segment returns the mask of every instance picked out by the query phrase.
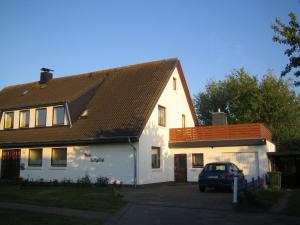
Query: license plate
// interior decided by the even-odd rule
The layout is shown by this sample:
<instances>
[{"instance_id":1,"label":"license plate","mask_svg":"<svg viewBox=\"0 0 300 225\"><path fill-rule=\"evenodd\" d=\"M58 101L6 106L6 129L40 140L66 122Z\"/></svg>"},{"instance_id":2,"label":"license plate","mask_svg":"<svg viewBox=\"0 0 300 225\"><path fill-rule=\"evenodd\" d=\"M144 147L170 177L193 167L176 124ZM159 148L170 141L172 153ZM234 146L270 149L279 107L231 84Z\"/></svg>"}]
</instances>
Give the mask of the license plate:
<instances>
[{"instance_id":1,"label":"license plate","mask_svg":"<svg viewBox=\"0 0 300 225\"><path fill-rule=\"evenodd\" d=\"M219 177L217 176L208 176L209 179L217 179Z\"/></svg>"}]
</instances>

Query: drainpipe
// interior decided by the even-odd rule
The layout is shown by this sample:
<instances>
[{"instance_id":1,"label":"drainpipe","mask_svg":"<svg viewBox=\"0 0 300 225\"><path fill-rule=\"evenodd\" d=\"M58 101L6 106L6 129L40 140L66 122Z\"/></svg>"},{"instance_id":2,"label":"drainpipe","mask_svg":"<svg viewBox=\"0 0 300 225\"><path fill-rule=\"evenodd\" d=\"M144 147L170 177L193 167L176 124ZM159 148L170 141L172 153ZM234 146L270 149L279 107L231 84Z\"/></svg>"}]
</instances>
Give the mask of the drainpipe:
<instances>
[{"instance_id":1,"label":"drainpipe","mask_svg":"<svg viewBox=\"0 0 300 225\"><path fill-rule=\"evenodd\" d=\"M128 144L132 147L133 151L134 159L134 188L136 188L137 184L137 151L136 147L132 144L130 137L128 137Z\"/></svg>"}]
</instances>

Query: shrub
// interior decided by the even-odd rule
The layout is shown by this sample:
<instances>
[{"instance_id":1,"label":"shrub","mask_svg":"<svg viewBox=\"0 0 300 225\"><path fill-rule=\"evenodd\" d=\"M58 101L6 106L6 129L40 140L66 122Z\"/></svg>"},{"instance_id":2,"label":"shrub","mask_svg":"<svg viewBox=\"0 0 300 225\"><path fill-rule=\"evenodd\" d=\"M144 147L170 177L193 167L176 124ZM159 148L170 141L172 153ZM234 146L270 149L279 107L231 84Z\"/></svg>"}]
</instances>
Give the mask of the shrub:
<instances>
[{"instance_id":1,"label":"shrub","mask_svg":"<svg viewBox=\"0 0 300 225\"><path fill-rule=\"evenodd\" d=\"M108 177L104 177L100 176L101 177L97 177L96 180L95 185L98 186L107 186L109 183L109 178Z\"/></svg>"}]
</instances>

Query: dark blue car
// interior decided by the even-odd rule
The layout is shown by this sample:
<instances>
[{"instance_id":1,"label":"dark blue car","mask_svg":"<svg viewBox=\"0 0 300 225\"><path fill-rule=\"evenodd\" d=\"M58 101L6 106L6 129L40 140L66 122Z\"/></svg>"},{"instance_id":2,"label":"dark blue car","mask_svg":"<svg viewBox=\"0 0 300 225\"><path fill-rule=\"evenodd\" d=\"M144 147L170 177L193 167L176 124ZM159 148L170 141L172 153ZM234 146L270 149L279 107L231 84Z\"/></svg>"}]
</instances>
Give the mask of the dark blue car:
<instances>
[{"instance_id":1,"label":"dark blue car","mask_svg":"<svg viewBox=\"0 0 300 225\"><path fill-rule=\"evenodd\" d=\"M238 168L235 164L228 162L213 162L215 163L210 163L206 164L202 171L199 175L198 179L199 187L200 192L204 192L206 188L207 187L224 188L233 189L233 180L234 176L238 176L238 184L239 186L243 185L245 181L243 171Z\"/></svg>"}]
</instances>

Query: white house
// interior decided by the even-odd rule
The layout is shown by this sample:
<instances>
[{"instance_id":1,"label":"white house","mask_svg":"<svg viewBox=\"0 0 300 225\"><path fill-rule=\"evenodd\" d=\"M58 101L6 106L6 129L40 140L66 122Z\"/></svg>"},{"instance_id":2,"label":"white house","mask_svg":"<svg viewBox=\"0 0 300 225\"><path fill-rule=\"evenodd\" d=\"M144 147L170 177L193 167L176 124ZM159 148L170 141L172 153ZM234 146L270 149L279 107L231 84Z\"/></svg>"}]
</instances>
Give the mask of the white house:
<instances>
[{"instance_id":1,"label":"white house","mask_svg":"<svg viewBox=\"0 0 300 225\"><path fill-rule=\"evenodd\" d=\"M198 123L184 76L178 59L163 60L53 79L50 71L42 70L40 80L36 82L6 87L0 93L0 108L1 112L0 131L0 151L1 179L12 179L20 177L31 179L57 180L70 179L75 181L88 174L94 181L97 177L109 177L111 182L120 181L125 184L144 184L174 181L197 181L197 176L204 164L211 161L220 160L234 160L238 165L247 162L239 160L241 155L232 154L241 151L248 160L248 164L255 167L246 175L263 176L268 169L268 160L265 153L276 150L270 139L270 133L261 125L260 131L251 136L237 136L229 142L221 142L218 138L206 140L199 136L194 136L189 140L185 133L198 128ZM217 146L210 141L218 142ZM227 127L232 125L222 125Z\"/></svg>"}]
</instances>

